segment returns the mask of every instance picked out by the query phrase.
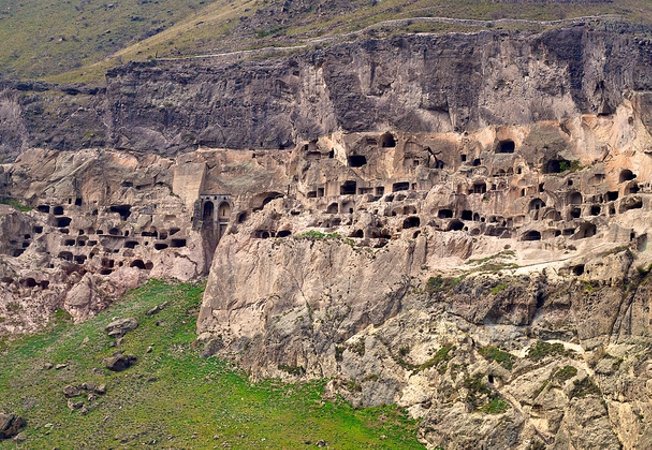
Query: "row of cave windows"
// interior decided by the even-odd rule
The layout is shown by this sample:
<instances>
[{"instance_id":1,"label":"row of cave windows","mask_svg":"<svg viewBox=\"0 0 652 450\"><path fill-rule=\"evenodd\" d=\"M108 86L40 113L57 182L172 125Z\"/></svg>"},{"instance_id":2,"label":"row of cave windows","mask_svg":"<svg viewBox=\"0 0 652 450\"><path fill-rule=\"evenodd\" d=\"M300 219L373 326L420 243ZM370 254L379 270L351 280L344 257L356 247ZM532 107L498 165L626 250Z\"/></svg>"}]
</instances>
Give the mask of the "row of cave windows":
<instances>
[{"instance_id":1,"label":"row of cave windows","mask_svg":"<svg viewBox=\"0 0 652 450\"><path fill-rule=\"evenodd\" d=\"M73 262L80 265L85 263L88 258L84 255L74 255L70 252L64 251L59 253L58 258L69 262ZM107 275L113 272L116 265L114 259L102 258L101 263L102 267L100 271L100 275ZM140 259L136 259L130 262L129 267L133 267L145 270L151 270L154 266L151 261L145 262ZM122 267L124 264L121 260L117 265L118 267ZM91 254L89 258L91 259L96 255Z\"/></svg>"},{"instance_id":2,"label":"row of cave windows","mask_svg":"<svg viewBox=\"0 0 652 450\"><path fill-rule=\"evenodd\" d=\"M131 205L114 205L109 207L108 211L112 213L118 213L121 217L122 220L126 220L130 217L131 213ZM51 210L54 216L60 216L64 215L65 211L63 206L56 206L52 207L49 205L37 205L37 211L48 214ZM77 206L82 206L82 201L79 197L74 204ZM98 215L99 211L96 209L92 210L92 215Z\"/></svg>"},{"instance_id":3,"label":"row of cave windows","mask_svg":"<svg viewBox=\"0 0 652 450\"><path fill-rule=\"evenodd\" d=\"M498 143L495 152L501 154L510 154L515 152L515 143L511 140L505 140ZM352 154L348 156L348 163L350 167L361 167L367 164L367 158L363 155ZM396 141L394 137L391 133L386 133L381 136L380 142L382 148L392 148L396 147ZM320 159L322 155L321 152L315 151L309 151L311 147L307 143L304 147L304 151L307 151L307 159ZM377 146L378 142L374 139L367 139L367 146ZM442 161L436 160L436 168L443 169L445 165ZM461 162L467 162L467 155L461 154ZM480 159L475 159L473 165L480 165L481 161ZM334 158L334 152L332 149L328 156L330 159ZM417 159L414 164L418 164Z\"/></svg>"},{"instance_id":4,"label":"row of cave windows","mask_svg":"<svg viewBox=\"0 0 652 450\"><path fill-rule=\"evenodd\" d=\"M387 132L380 136L380 141L370 137L368 137L366 141L366 145L372 147L378 146L379 142L382 148L393 148L397 145L395 137L392 133ZM314 141L309 144L305 144L303 149L307 154L307 159L320 159L323 154L319 151L315 151L316 145L316 141ZM366 163L366 158L361 155L350 155L349 160L350 162L352 157L356 163L350 165L353 167L360 167ZM328 154L328 159L333 159L335 154L334 150L331 150Z\"/></svg>"},{"instance_id":5,"label":"row of cave windows","mask_svg":"<svg viewBox=\"0 0 652 450\"><path fill-rule=\"evenodd\" d=\"M169 247L172 248L179 248L186 247L187 243L187 239L171 239L170 244L158 242L153 245L156 250L163 250ZM67 239L63 241L63 246L77 246L81 247L86 246L92 246L97 245L97 241L93 240L79 239ZM134 249L136 246L141 245L138 241L125 241L124 248ZM150 242L145 242L144 245L148 246Z\"/></svg>"},{"instance_id":6,"label":"row of cave windows","mask_svg":"<svg viewBox=\"0 0 652 450\"><path fill-rule=\"evenodd\" d=\"M460 216L461 220L468 221L476 221L485 222L485 218L480 216L477 212L475 213L469 210L463 210ZM633 209L640 209L644 206L641 200L637 200L627 205L622 205L621 212ZM453 210L449 209L440 209L438 212L438 218L443 219L449 219L453 218L454 214ZM530 205L530 211L537 211L546 206L544 202L539 199L534 199ZM589 216L599 216L602 211L602 207L599 205L591 205L589 209ZM578 207L570 208L570 219L577 219L581 218L582 209ZM609 213L612 215L616 214L616 209L614 205L609 205ZM498 221L496 217L492 216L489 222L494 223ZM553 220L562 220L558 212L557 213L556 217L552 217Z\"/></svg>"},{"instance_id":7,"label":"row of cave windows","mask_svg":"<svg viewBox=\"0 0 652 450\"><path fill-rule=\"evenodd\" d=\"M141 236L146 237L153 237L163 239L167 239L169 233L162 231L160 233L154 229L153 231L145 231L141 232ZM67 227L72 223L72 219L68 217L62 217L57 219L55 225L59 228L63 228ZM91 228L87 230L78 229L78 234L81 235L87 234L91 235L95 234L100 235L104 235L104 230L97 230L97 231ZM113 228L108 231L108 235L115 236L129 236L130 234L129 230L125 230L123 234L118 228ZM180 231L180 228L173 227L169 231L170 236L174 235ZM33 228L35 233L42 233L44 227L38 226ZM69 234L69 230L59 230L65 234Z\"/></svg>"},{"instance_id":8,"label":"row of cave windows","mask_svg":"<svg viewBox=\"0 0 652 450\"><path fill-rule=\"evenodd\" d=\"M251 237L265 239L274 237L279 238L288 237L292 235L291 231L287 230L284 230L277 232L266 230L256 230ZM421 222L419 217L414 216L405 219L403 223L402 229L407 229L419 227ZM363 229L357 229L347 236L351 238L363 238L365 237ZM375 238L383 238L388 239L392 237L388 233L373 231L370 237ZM332 226L338 226L341 222L333 222L335 221L322 224L322 227L329 228Z\"/></svg>"},{"instance_id":9,"label":"row of cave windows","mask_svg":"<svg viewBox=\"0 0 652 450\"><path fill-rule=\"evenodd\" d=\"M579 232L574 228L572 228L561 230L550 230L549 236L544 236L544 238L549 238L561 236L572 236L574 235L579 238L588 238L594 236L597 232L597 228L595 224L585 223L581 225ZM537 241L542 239L542 233L536 230L530 230L521 236L521 241Z\"/></svg>"},{"instance_id":10,"label":"row of cave windows","mask_svg":"<svg viewBox=\"0 0 652 450\"><path fill-rule=\"evenodd\" d=\"M383 186L375 187L366 187L357 189L357 185L356 181L345 181L340 187L340 195L355 195L356 193L361 195L366 194L375 194L377 196L381 196L385 194L385 189ZM392 184L392 192L406 191L412 189L416 189L416 183L402 182ZM306 197L311 198L323 197L325 194L324 188L318 188L317 190L308 192Z\"/></svg>"},{"instance_id":11,"label":"row of cave windows","mask_svg":"<svg viewBox=\"0 0 652 450\"><path fill-rule=\"evenodd\" d=\"M18 285L22 287L30 288L38 286L43 289L48 289L50 281L44 280L38 281L31 277L27 278L18 280ZM8 285L12 284L16 281L11 277L1 277L0 282Z\"/></svg>"},{"instance_id":12,"label":"row of cave windows","mask_svg":"<svg viewBox=\"0 0 652 450\"><path fill-rule=\"evenodd\" d=\"M356 194L357 183L354 181L346 181L340 188L340 195L352 195ZM357 189L358 194L373 194L375 188L375 195L380 196L384 194L385 190L383 186L374 188L373 187ZM416 185L414 182L411 186L409 182L400 182L392 185L392 192L395 192L412 189L416 189ZM483 182L481 183L475 183L468 191L469 194L483 194L487 192L487 184ZM619 178L621 183L633 179L637 176L627 169L622 171ZM323 188L318 188L317 190L308 192L307 197L312 198L323 197L325 192ZM607 192L608 201L612 201L618 198L618 192ZM639 186L631 186L627 192L631 194L639 191ZM593 178L597 177L600 181L604 180L604 174L599 174ZM544 185L542 182L538 188L539 192L544 192ZM528 192L524 187L521 191L521 196L525 196ZM495 190L501 186L492 185L490 190ZM569 180L567 185L572 186L572 180ZM464 190L460 186L457 191Z\"/></svg>"},{"instance_id":13,"label":"row of cave windows","mask_svg":"<svg viewBox=\"0 0 652 450\"><path fill-rule=\"evenodd\" d=\"M19 248L14 248L10 256L17 257L23 254L27 248L31 245L31 241L32 237L31 234L23 234L23 240ZM19 246L19 241L12 238L9 242L9 246Z\"/></svg>"}]
</instances>

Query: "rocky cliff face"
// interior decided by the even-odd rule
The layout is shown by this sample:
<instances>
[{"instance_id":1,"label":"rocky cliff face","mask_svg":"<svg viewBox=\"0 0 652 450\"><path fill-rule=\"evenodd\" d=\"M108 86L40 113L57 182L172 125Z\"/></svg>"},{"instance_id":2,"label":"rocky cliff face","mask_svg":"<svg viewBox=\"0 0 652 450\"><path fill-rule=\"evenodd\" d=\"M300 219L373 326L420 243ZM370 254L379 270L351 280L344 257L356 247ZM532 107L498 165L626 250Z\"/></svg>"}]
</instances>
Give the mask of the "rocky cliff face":
<instances>
[{"instance_id":1,"label":"rocky cliff face","mask_svg":"<svg viewBox=\"0 0 652 450\"><path fill-rule=\"evenodd\" d=\"M194 279L210 271L197 329L206 352L233 358L256 378L334 378L328 388L363 406L397 402L422 420L421 439L431 448L513 448L530 449L649 448L651 432L649 272L652 261L647 239L652 208L650 45L638 31L609 24L556 30L537 35L501 32L401 37L336 46L278 60L227 64L208 59L123 67L110 73L106 90L66 93L4 90L5 125L21 131L22 146L41 141L62 149L90 145L118 146L124 150L90 149L78 152L30 150L3 168L3 196L21 199L35 210L22 212L7 204L2 211L0 329L12 333L36 329L52 310L63 306L81 321L148 276ZM62 119L58 130L48 128L56 111Z\"/></svg>"},{"instance_id":2,"label":"rocky cliff face","mask_svg":"<svg viewBox=\"0 0 652 450\"><path fill-rule=\"evenodd\" d=\"M233 57L194 59L129 65L109 72L105 89L35 83L5 83L0 98L1 149L10 157L21 147L39 146L60 149L107 146L173 154L205 145L210 147L288 149L303 140L311 140L336 131L356 132L395 129L410 132L472 131L488 125L523 124L541 120L561 120L579 113L611 114L624 98L649 89L651 48L645 30L626 25L596 23L538 34L488 30L477 34L415 35L337 45L279 59L233 62Z\"/></svg>"}]
</instances>

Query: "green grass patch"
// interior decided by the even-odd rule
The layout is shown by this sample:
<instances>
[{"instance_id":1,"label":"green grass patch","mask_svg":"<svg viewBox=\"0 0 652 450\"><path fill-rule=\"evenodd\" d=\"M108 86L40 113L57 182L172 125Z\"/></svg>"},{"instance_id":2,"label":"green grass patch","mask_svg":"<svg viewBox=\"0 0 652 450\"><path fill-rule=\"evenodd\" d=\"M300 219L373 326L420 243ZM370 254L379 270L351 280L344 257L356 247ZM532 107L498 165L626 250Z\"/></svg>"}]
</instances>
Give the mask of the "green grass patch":
<instances>
[{"instance_id":1,"label":"green grass patch","mask_svg":"<svg viewBox=\"0 0 652 450\"><path fill-rule=\"evenodd\" d=\"M33 208L25 205L21 203L18 199L10 198L3 198L0 202L3 204L11 206L23 212L31 211Z\"/></svg>"},{"instance_id":2,"label":"green grass patch","mask_svg":"<svg viewBox=\"0 0 652 450\"><path fill-rule=\"evenodd\" d=\"M567 355L568 353L565 349L563 343L555 343L551 344L544 341L538 341L532 345L528 351L528 358L535 362L537 362L549 356L563 355Z\"/></svg>"},{"instance_id":3,"label":"green grass patch","mask_svg":"<svg viewBox=\"0 0 652 450\"><path fill-rule=\"evenodd\" d=\"M495 295L499 293L504 290L507 286L507 283L503 282L501 283L500 283L496 286L490 291L491 295Z\"/></svg>"},{"instance_id":4,"label":"green grass patch","mask_svg":"<svg viewBox=\"0 0 652 450\"><path fill-rule=\"evenodd\" d=\"M325 440L333 447L345 449L412 449L423 448L416 439L416 422L408 419L405 412L393 406L364 409L355 408L343 400L323 401L324 380L288 385L276 379L252 384L243 372L219 358L202 359L195 343L196 318L205 286L187 283L172 284L151 280L147 285L129 294L119 303L83 324L73 325L68 315L60 310L46 332L20 338L2 346L0 353L0 410L8 410L27 418L26 439L21 445L11 441L0 442L0 449L34 449L58 447L62 449L131 448L225 448L268 449L301 448L309 441ZM136 317L139 327L125 336L120 351L138 356L138 362L124 372L116 373L105 370L102 361L116 350L103 328L115 317ZM85 383L107 385L107 393L90 402L85 396L74 399L83 401L89 413L71 412L62 391L64 385ZM167 301L170 305L154 316L146 316L144 312ZM43 368L48 364L67 364L66 368L59 370ZM286 371L295 371L296 367L285 367Z\"/></svg>"},{"instance_id":5,"label":"green grass patch","mask_svg":"<svg viewBox=\"0 0 652 450\"><path fill-rule=\"evenodd\" d=\"M600 389L590 377L587 377L583 379L575 382L572 390L570 394L570 399L577 397L581 398L590 395L601 395Z\"/></svg>"},{"instance_id":6,"label":"green grass patch","mask_svg":"<svg viewBox=\"0 0 652 450\"><path fill-rule=\"evenodd\" d=\"M417 372L428 369L433 367L437 367L440 369L439 372L441 374L445 373L447 366L446 364L441 364L447 362L452 359L453 353L456 348L453 344L448 344L443 346L435 353L433 357L428 360L415 368Z\"/></svg>"},{"instance_id":7,"label":"green grass patch","mask_svg":"<svg viewBox=\"0 0 652 450\"><path fill-rule=\"evenodd\" d=\"M488 414L500 414L506 411L512 407L506 401L501 398L496 397L492 399L489 403L479 409L479 411Z\"/></svg>"},{"instance_id":8,"label":"green grass patch","mask_svg":"<svg viewBox=\"0 0 652 450\"><path fill-rule=\"evenodd\" d=\"M488 346L490 347L480 347L479 352L487 361L495 361L502 366L508 370L512 370L515 357L511 354L498 348L499 347Z\"/></svg>"},{"instance_id":9,"label":"green grass patch","mask_svg":"<svg viewBox=\"0 0 652 450\"><path fill-rule=\"evenodd\" d=\"M572 378L577 375L577 369L573 366L567 365L560 369L555 372L554 378L560 381L560 382L564 382Z\"/></svg>"},{"instance_id":10,"label":"green grass patch","mask_svg":"<svg viewBox=\"0 0 652 450\"><path fill-rule=\"evenodd\" d=\"M310 230L294 235L294 238L298 240L311 240L311 241L332 239L336 239L341 236L337 233L325 233L315 230Z\"/></svg>"},{"instance_id":11,"label":"green grass patch","mask_svg":"<svg viewBox=\"0 0 652 450\"><path fill-rule=\"evenodd\" d=\"M438 292L448 292L455 288L458 284L466 278L466 274L455 278L442 277L440 274L435 277L431 277L427 280L425 288L425 292L430 295L432 295Z\"/></svg>"}]
</instances>

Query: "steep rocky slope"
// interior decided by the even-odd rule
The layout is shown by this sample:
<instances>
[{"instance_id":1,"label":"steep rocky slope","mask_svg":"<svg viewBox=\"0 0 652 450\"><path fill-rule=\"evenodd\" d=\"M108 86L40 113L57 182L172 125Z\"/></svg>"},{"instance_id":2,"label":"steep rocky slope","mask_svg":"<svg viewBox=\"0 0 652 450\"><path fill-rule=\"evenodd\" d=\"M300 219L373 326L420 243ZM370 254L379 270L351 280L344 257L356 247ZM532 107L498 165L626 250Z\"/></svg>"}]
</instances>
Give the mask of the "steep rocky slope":
<instances>
[{"instance_id":1,"label":"steep rocky slope","mask_svg":"<svg viewBox=\"0 0 652 450\"><path fill-rule=\"evenodd\" d=\"M420 438L431 448L630 448L649 448L651 432L649 275L652 259L648 246L652 193L649 42L641 29L609 23L578 26L537 34L509 32L407 36L342 45L279 59L233 63L219 59L129 65L108 73L106 89L90 92L68 86L63 94L42 85L8 86L4 93L5 129L26 130L10 151L37 143L64 151L31 149L3 168L3 194L36 209L24 212L6 204L1 220L3 228L0 330L11 333L33 330L56 308L67 308L79 321L95 313L126 287L139 284L147 276L190 279L209 274L197 328L204 353L232 357L255 378L280 377L288 380L331 377L330 390L360 405L400 404L422 420ZM118 148L69 151L87 145Z\"/></svg>"}]
</instances>

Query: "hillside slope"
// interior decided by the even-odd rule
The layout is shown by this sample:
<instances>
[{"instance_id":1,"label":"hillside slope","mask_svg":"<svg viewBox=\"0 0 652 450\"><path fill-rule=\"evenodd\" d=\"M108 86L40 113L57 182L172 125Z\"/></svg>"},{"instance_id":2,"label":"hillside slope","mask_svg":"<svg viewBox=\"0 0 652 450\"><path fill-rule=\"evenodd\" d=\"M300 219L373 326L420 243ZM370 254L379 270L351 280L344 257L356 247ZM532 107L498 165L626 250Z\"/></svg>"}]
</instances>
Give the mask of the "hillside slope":
<instances>
[{"instance_id":1,"label":"hillside slope","mask_svg":"<svg viewBox=\"0 0 652 450\"><path fill-rule=\"evenodd\" d=\"M406 419L405 414L393 406L358 411L342 401L330 402L322 399L324 381L298 385L287 385L275 380L252 385L243 373L226 363L215 358L203 359L194 345L194 324L203 289L203 285L175 284L151 281L148 285L126 296L121 303L83 324L75 326L67 321L65 312L60 311L54 324L45 333L0 345L0 411L11 411L27 419L27 426L17 440L0 440L0 449L42 449L55 447L62 449L136 448L217 448L277 449L308 447L307 443L323 440L340 449L414 449L423 448L416 440L415 422ZM104 329L115 316L136 318L139 327L117 340L108 336ZM122 372L113 372L105 368L105 362L117 351L138 356L137 364ZM144 313L162 305L161 311L153 315ZM74 389L84 383L91 388Z\"/></svg>"},{"instance_id":2,"label":"hillside slope","mask_svg":"<svg viewBox=\"0 0 652 450\"><path fill-rule=\"evenodd\" d=\"M616 2L579 2L551 3L529 2L507 3L467 0L452 3L441 0L417 0L409 2L402 0L358 0L351 2L256 0L229 2L225 0L214 1L172 0L145 1L130 0L108 3L97 0L83 0L72 2L19 2L15 0L3 0L0 4L0 38L4 44L0 49L0 73L5 78L39 78L72 71L73 73L57 79L78 82L99 82L105 69L130 60L144 60L151 57L175 57L192 54L217 53L270 46L294 45L359 31L372 25L398 19L417 17L444 17L495 21L504 18L543 21L602 14L617 14L634 23L650 23L652 19L652 6L643 0L628 0ZM412 23L398 25L394 23L371 30L372 35L378 36L401 31L439 31L468 29L466 24Z\"/></svg>"}]
</instances>

